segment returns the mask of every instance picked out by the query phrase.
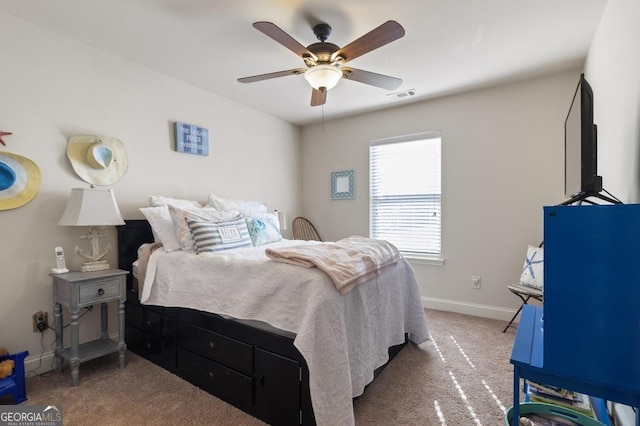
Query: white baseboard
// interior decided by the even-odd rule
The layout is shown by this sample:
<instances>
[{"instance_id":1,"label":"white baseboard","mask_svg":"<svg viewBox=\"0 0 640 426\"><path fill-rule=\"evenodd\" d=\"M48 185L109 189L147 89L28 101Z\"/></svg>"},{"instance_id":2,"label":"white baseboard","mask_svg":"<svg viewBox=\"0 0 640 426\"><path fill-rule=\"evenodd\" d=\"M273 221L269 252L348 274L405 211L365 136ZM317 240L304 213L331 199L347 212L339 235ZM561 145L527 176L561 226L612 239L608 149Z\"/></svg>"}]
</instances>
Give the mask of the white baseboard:
<instances>
[{"instance_id":1,"label":"white baseboard","mask_svg":"<svg viewBox=\"0 0 640 426\"><path fill-rule=\"evenodd\" d=\"M453 300L432 298L428 297L422 297L421 300L423 308L447 311L476 316L500 320L509 321L515 313L516 309L509 309L501 307L463 302Z\"/></svg>"},{"instance_id":2,"label":"white baseboard","mask_svg":"<svg viewBox=\"0 0 640 426\"><path fill-rule=\"evenodd\" d=\"M35 374L42 374L55 369L55 364L54 360L55 354L52 350L48 352L42 353L42 355L38 354L30 356L25 359L25 371L28 378Z\"/></svg>"}]
</instances>

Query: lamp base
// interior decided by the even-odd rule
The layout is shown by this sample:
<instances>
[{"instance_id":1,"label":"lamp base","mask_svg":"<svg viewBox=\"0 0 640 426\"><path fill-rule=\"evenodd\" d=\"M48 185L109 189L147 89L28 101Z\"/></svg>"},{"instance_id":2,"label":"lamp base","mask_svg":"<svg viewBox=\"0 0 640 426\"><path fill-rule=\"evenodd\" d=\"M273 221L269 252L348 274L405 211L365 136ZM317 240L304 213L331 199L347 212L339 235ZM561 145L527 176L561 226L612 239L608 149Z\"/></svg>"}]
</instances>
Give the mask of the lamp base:
<instances>
[{"instance_id":1,"label":"lamp base","mask_svg":"<svg viewBox=\"0 0 640 426\"><path fill-rule=\"evenodd\" d=\"M110 267L107 261L93 261L91 262L86 262L80 267L79 271L84 272L97 271L109 269Z\"/></svg>"}]
</instances>

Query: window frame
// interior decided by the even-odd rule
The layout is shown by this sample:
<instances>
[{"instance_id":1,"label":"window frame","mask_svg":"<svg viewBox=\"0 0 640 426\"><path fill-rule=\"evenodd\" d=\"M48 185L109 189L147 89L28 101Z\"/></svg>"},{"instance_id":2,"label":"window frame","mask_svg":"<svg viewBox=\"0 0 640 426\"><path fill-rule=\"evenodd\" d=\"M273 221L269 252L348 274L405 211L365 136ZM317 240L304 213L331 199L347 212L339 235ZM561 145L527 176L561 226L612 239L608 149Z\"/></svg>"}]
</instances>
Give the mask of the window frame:
<instances>
[{"instance_id":1,"label":"window frame","mask_svg":"<svg viewBox=\"0 0 640 426\"><path fill-rule=\"evenodd\" d=\"M369 173L369 235L373 236L374 220L374 198L372 193L373 185L373 176L371 151L373 146L387 145L431 139L440 139L440 196L439 205L440 213L439 236L440 241L439 248L439 252L415 251L401 251L404 257L421 264L440 266L444 264L442 238L443 227L442 200L442 148L443 136L441 131L429 131L375 140L370 142L368 163Z\"/></svg>"}]
</instances>

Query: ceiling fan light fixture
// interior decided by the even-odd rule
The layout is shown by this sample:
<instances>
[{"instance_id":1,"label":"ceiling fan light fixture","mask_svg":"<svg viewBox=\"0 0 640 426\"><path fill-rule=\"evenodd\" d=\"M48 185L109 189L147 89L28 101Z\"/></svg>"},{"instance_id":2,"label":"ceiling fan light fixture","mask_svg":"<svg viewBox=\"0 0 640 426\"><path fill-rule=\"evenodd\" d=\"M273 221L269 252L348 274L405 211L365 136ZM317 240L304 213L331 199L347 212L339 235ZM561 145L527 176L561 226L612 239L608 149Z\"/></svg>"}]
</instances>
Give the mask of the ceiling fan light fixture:
<instances>
[{"instance_id":1,"label":"ceiling fan light fixture","mask_svg":"<svg viewBox=\"0 0 640 426\"><path fill-rule=\"evenodd\" d=\"M322 88L329 90L336 86L342 75L342 70L335 66L327 64L320 64L310 68L305 71L305 78L314 89L319 90Z\"/></svg>"}]
</instances>

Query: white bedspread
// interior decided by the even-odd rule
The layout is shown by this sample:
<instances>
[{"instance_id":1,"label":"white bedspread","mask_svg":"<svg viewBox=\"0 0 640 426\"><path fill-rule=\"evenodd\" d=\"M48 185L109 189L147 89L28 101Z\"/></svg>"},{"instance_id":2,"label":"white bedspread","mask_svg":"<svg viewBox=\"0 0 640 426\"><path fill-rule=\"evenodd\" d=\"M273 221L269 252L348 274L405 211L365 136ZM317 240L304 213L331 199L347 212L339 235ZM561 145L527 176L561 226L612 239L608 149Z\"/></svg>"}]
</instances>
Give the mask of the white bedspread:
<instances>
[{"instance_id":1,"label":"white bedspread","mask_svg":"<svg viewBox=\"0 0 640 426\"><path fill-rule=\"evenodd\" d=\"M388 347L404 342L404 333L409 333L410 340L418 344L428 340L428 330L418 288L412 268L404 259L384 268L371 281L358 286L345 295L341 295L329 277L318 268L302 268L293 265L273 262L264 254L265 246L196 255L192 252L155 250L149 260L141 301L148 304L191 308L230 316L240 319L260 320L280 329L297 334L294 344L308 364L310 393L317 425L354 425L352 398L362 394L366 384L372 381L374 370L388 361ZM284 240L269 247L286 247L294 244L299 245L300 241Z\"/></svg>"}]
</instances>

